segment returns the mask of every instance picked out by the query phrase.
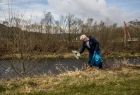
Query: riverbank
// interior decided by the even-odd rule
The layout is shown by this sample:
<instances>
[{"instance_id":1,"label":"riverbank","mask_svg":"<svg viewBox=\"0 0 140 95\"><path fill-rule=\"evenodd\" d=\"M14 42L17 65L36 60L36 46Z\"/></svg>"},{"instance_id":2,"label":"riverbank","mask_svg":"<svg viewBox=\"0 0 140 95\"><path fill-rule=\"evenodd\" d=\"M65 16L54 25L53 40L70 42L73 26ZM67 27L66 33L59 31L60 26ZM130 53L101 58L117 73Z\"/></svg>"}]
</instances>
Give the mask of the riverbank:
<instances>
[{"instance_id":1,"label":"riverbank","mask_svg":"<svg viewBox=\"0 0 140 95\"><path fill-rule=\"evenodd\" d=\"M68 53L41 53L27 54L7 54L0 56L0 59L3 60L19 59L75 59L74 55L70 52L66 52ZM127 52L113 52L111 53L103 54L103 57L106 58L117 58L128 57L126 58L133 57L140 57L140 52L135 53ZM84 59L88 57L88 53L86 52L79 58Z\"/></svg>"},{"instance_id":2,"label":"riverbank","mask_svg":"<svg viewBox=\"0 0 140 95\"><path fill-rule=\"evenodd\" d=\"M87 69L83 71L68 72L54 76L49 76L43 75L31 77L18 78L7 80L0 80L0 94L3 95L94 95L92 94L99 95L140 95L140 67L133 66L127 65L129 66L123 66L123 67L116 70L100 70L93 68L95 69Z\"/></svg>"}]
</instances>

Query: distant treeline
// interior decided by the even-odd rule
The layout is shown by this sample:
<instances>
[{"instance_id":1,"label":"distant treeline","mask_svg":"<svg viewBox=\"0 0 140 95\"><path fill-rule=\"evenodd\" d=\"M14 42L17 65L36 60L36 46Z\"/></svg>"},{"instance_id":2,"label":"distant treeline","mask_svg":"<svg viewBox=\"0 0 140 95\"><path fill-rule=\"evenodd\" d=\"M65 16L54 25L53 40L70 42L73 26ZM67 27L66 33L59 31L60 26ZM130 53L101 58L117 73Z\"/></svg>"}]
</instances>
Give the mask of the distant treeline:
<instances>
[{"instance_id":1,"label":"distant treeline","mask_svg":"<svg viewBox=\"0 0 140 95\"><path fill-rule=\"evenodd\" d=\"M27 28L23 30L24 29L19 28L18 23L16 26L12 27L8 27L8 25L0 24L0 55L11 53L15 54L22 53L46 53L50 52L54 53L63 52L68 52L74 49L78 50L80 46L81 42L79 41L79 37L81 34L85 34L89 36L94 36L100 43L101 48L104 53L107 53L115 51L126 51L139 52L140 50L140 25L136 25L132 21L130 26L129 24L126 28L129 32L131 36L134 40L127 39L126 44L124 44L124 40L125 34L127 36L124 31L125 30L123 26L119 27L115 24L111 25L106 25L102 22L98 24L92 24L92 19L88 19L88 23L83 23L71 21L71 19L67 19L69 20L67 24L68 25L65 29L64 25L60 26L60 24L55 25L55 26L48 23L49 24L43 25L45 24L39 25L33 25L28 26L28 30ZM40 31L36 32L37 28ZM45 30L45 32L42 32L42 29Z\"/></svg>"}]
</instances>

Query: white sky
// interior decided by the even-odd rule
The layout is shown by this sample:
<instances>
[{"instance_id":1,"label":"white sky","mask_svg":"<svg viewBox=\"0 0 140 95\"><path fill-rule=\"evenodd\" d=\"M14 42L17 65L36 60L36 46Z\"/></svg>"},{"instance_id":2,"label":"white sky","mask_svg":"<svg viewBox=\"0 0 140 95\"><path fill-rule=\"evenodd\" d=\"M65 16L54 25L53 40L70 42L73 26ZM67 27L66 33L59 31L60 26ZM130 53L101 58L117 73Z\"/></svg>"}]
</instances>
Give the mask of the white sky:
<instances>
[{"instance_id":1,"label":"white sky","mask_svg":"<svg viewBox=\"0 0 140 95\"><path fill-rule=\"evenodd\" d=\"M83 19L90 17L97 21L101 21L102 20L108 23L115 23L122 24L123 21L128 21L136 19L140 20L140 11L138 5L139 4L140 6L140 0L131 0L118 0L118 2L114 2L117 0L9 0L12 1L11 5L12 5L13 14L20 17L22 14L24 19L31 19L35 22L39 22L40 20L43 16L44 12L52 12L52 13L57 20L60 15L65 15L70 13L74 15ZM3 20L8 17L8 7L7 2L8 0L0 0L0 20ZM131 3L129 2L131 1Z\"/></svg>"}]
</instances>

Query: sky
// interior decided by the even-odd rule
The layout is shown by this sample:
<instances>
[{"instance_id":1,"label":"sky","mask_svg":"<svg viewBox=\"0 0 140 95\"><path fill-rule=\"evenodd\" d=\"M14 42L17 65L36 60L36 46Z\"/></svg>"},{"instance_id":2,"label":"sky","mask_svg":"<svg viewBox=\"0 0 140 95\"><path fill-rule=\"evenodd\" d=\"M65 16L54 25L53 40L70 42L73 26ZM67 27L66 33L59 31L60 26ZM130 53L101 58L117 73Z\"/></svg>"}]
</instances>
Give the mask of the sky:
<instances>
[{"instance_id":1,"label":"sky","mask_svg":"<svg viewBox=\"0 0 140 95\"><path fill-rule=\"evenodd\" d=\"M129 21L137 19L140 20L140 0L0 0L0 21L2 21L9 17L8 12L9 14L8 7L8 1L9 1L11 6L10 7L12 10L11 14L25 19L26 20L31 20L34 22L38 22L43 18L44 14L44 13L51 12L56 20L62 15L72 14L82 19L93 18L94 20L95 21L100 22L101 20L107 23L114 24L112 23L122 24L124 20L125 21Z\"/></svg>"}]
</instances>

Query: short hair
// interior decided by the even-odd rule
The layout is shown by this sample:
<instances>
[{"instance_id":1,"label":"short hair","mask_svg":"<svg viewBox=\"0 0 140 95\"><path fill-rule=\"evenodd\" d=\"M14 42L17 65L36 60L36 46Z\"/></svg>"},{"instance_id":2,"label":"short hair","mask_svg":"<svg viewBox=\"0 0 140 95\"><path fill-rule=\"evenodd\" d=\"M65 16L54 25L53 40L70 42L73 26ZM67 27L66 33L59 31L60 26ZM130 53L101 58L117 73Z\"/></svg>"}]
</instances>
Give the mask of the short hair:
<instances>
[{"instance_id":1,"label":"short hair","mask_svg":"<svg viewBox=\"0 0 140 95\"><path fill-rule=\"evenodd\" d=\"M84 34L80 36L80 40L84 40L88 37Z\"/></svg>"}]
</instances>

